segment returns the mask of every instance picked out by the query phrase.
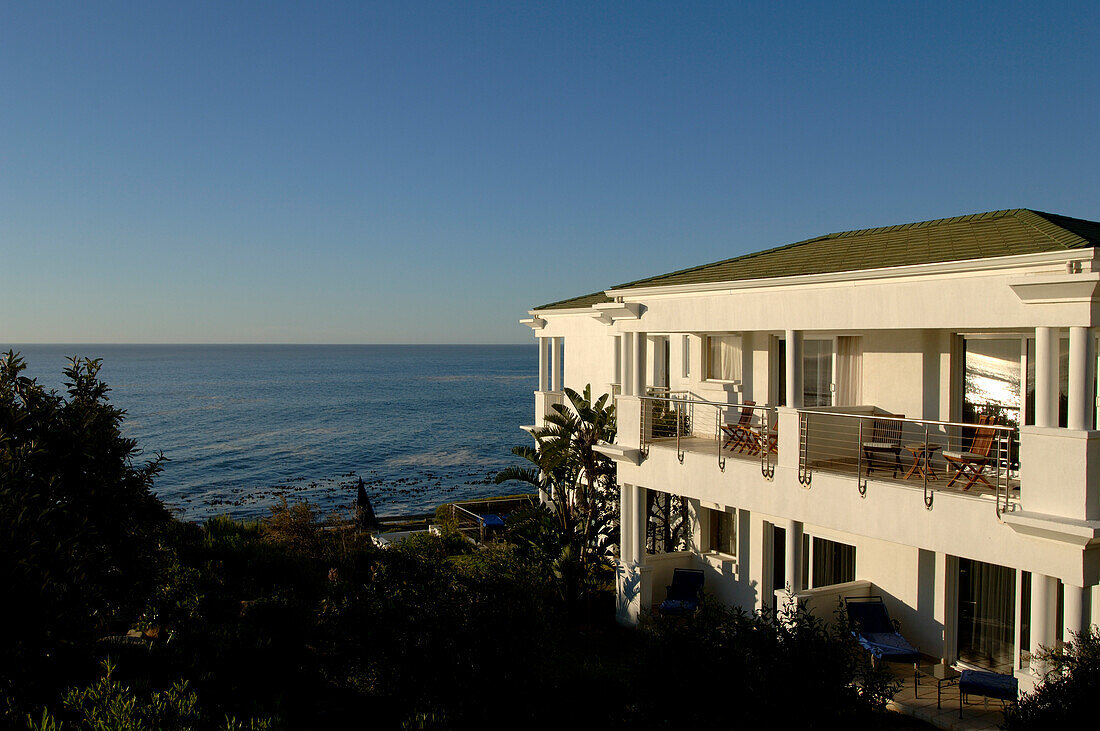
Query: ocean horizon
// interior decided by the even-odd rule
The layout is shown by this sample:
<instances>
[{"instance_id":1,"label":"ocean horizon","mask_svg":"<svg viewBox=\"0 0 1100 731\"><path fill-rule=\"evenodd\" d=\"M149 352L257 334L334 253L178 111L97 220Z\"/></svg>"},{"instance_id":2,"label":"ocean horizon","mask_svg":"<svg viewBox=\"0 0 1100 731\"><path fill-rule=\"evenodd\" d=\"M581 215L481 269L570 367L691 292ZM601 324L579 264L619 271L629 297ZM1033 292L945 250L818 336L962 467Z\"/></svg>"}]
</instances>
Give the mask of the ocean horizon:
<instances>
[{"instance_id":1,"label":"ocean horizon","mask_svg":"<svg viewBox=\"0 0 1100 731\"><path fill-rule=\"evenodd\" d=\"M538 354L534 345L276 344L118 344L64 343L1 345L21 354L29 366L25 374L61 392L68 356L102 358L101 376L111 388L110 401L127 412L122 431L143 449L139 462L162 451L168 459L153 491L184 520L200 520L225 513L238 518L262 517L281 498L310 501L324 512L347 512L354 505L356 481L362 477L378 514L384 516L426 512L445 501L523 491L522 486L494 485L492 478L498 470L518 462L509 449L527 439L517 426L531 420Z\"/></svg>"}]
</instances>

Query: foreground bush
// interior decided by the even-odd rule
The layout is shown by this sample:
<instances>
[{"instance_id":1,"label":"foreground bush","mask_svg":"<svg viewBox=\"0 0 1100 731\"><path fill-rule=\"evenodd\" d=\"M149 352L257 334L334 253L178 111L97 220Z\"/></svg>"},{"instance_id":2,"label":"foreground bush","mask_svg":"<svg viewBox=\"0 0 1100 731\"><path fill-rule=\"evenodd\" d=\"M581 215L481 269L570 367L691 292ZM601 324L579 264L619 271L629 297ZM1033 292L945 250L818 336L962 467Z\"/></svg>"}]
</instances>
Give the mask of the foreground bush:
<instances>
[{"instance_id":1,"label":"foreground bush","mask_svg":"<svg viewBox=\"0 0 1100 731\"><path fill-rule=\"evenodd\" d=\"M163 556L159 535L170 519L166 508L149 491L161 465L160 457L137 465L138 445L120 434L124 412L109 404L107 386L98 377L100 361L73 359L65 370L67 393L49 391L24 375L25 362L10 351L0 357L0 584L8 596L19 599L4 604L9 618L0 639L0 697L28 696L44 682L68 678L82 663L96 637L129 620L144 602Z\"/></svg>"},{"instance_id":2,"label":"foreground bush","mask_svg":"<svg viewBox=\"0 0 1100 731\"><path fill-rule=\"evenodd\" d=\"M788 615L767 611L752 613L725 606L708 597L694 617L656 617L645 626L644 666L649 670L635 678L638 717L660 728L677 728L714 721L716 707L704 702L684 702L699 692L701 683L720 692L720 706L736 716L739 725L767 727L779 719L795 728L832 728L851 723L865 724L880 717L886 703L900 687L886 667L875 669L842 620L828 626L824 620L801 609Z\"/></svg>"},{"instance_id":3,"label":"foreground bush","mask_svg":"<svg viewBox=\"0 0 1100 731\"><path fill-rule=\"evenodd\" d=\"M1100 633L1094 625L1088 632L1077 635L1066 647L1044 654L1043 658L1051 671L1033 692L1023 696L1015 707L1009 707L1005 714L1006 728L1010 731L1026 731L1057 728L1083 728L1096 724L1096 704L1100 694Z\"/></svg>"},{"instance_id":4,"label":"foreground bush","mask_svg":"<svg viewBox=\"0 0 1100 731\"><path fill-rule=\"evenodd\" d=\"M140 695L114 678L114 665L106 661L103 677L88 687L70 689L60 703L61 709L56 716L45 710L39 718L28 718L27 728L31 731L61 731L66 728L84 731L190 731L200 729L232 731L267 731L273 727L269 719L252 719L245 722L229 717L216 724L205 720L200 712L197 694L189 688L186 681L176 682L167 690L153 691Z\"/></svg>"},{"instance_id":5,"label":"foreground bush","mask_svg":"<svg viewBox=\"0 0 1100 731\"><path fill-rule=\"evenodd\" d=\"M475 548L452 527L441 536L418 535L390 549L380 549L356 526L325 519L308 503L279 503L266 521L209 520L202 526L174 521L149 490L160 460L135 466L136 445L120 436L122 413L108 404L96 361L73 362L67 397L47 392L21 375L22 363L12 354L0 360L0 560L17 621L0 638L0 725L43 730L58 729L421 728L508 727L682 728L687 722L720 727L785 720L807 728L868 720L890 692L889 683L870 669L845 632L828 630L808 614L786 619L706 605L696 618L657 619L640 633L614 625L613 593L606 578L608 533L573 518L536 506L511 518L502 541ZM561 457L560 475L595 474L599 468ZM604 493L584 498L610 510L613 501ZM102 676L98 664L109 657L110 670Z\"/></svg>"}]
</instances>

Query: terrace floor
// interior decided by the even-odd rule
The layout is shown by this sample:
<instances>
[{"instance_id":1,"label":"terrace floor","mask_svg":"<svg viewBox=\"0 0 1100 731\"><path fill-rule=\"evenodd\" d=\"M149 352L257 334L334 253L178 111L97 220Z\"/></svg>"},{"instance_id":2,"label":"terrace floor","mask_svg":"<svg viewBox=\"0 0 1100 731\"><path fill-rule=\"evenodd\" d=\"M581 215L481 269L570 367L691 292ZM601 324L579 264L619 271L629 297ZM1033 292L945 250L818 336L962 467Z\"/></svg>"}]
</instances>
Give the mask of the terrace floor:
<instances>
[{"instance_id":1,"label":"terrace floor","mask_svg":"<svg viewBox=\"0 0 1100 731\"><path fill-rule=\"evenodd\" d=\"M998 729L1004 720L1000 701L969 696L960 716L958 684L942 687L940 708L937 708L937 694L936 681L931 678L922 678L920 687L916 689L911 668L892 666L892 671L905 684L888 706L890 710L919 719L939 728L954 731L982 731Z\"/></svg>"},{"instance_id":2,"label":"terrace floor","mask_svg":"<svg viewBox=\"0 0 1100 731\"><path fill-rule=\"evenodd\" d=\"M928 488L939 491L945 490L969 495L994 497L995 490L979 481L967 490L962 490L965 482L961 480L947 488L953 472L941 462L932 462L936 478L928 481ZM918 471L907 480L903 475L910 470L912 458L902 454L902 468L895 477L891 469L875 466L870 476L871 481L897 484L915 488L923 488L923 480ZM850 476L854 481L857 468L855 460L815 461L811 466L813 471ZM713 439L701 437L681 437L680 449L687 452L711 455L717 461L717 442ZM761 456L724 448L722 452L724 458L761 463ZM654 448L676 448L676 438L656 438L651 441ZM1019 490L1019 480L1014 478L1007 481L1012 491ZM996 482L990 473L986 478L992 483ZM773 452L771 462L775 464L777 457Z\"/></svg>"}]
</instances>

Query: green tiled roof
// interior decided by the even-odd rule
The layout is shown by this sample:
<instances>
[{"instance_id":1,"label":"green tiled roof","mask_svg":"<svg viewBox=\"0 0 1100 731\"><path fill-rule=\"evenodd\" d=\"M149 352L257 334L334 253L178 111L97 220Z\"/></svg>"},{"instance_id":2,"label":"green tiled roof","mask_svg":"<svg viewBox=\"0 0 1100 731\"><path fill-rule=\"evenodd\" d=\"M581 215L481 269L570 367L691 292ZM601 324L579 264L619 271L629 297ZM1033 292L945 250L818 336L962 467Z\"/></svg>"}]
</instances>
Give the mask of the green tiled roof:
<instances>
[{"instance_id":1,"label":"green tiled roof","mask_svg":"<svg viewBox=\"0 0 1100 731\"><path fill-rule=\"evenodd\" d=\"M622 284L610 289L622 289L708 283L840 272L1089 248L1100 246L1100 223L1025 209L1013 209L877 228L834 233L739 257ZM584 306L610 300L598 293L543 306L535 309L555 309Z\"/></svg>"},{"instance_id":2,"label":"green tiled roof","mask_svg":"<svg viewBox=\"0 0 1100 731\"><path fill-rule=\"evenodd\" d=\"M606 295L602 291L568 299L550 303L533 308L536 311L552 309L564 309L588 307L592 305L611 302L611 298Z\"/></svg>"}]
</instances>

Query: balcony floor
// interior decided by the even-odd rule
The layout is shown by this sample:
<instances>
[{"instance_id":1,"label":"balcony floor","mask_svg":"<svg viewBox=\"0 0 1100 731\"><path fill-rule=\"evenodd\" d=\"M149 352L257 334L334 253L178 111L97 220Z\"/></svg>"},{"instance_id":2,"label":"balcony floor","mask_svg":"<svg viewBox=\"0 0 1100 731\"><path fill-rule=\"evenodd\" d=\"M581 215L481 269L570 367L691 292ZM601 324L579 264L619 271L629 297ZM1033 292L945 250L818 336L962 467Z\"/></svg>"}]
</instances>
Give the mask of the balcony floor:
<instances>
[{"instance_id":1,"label":"balcony floor","mask_svg":"<svg viewBox=\"0 0 1100 731\"><path fill-rule=\"evenodd\" d=\"M965 481L961 480L947 488L951 473L936 463L936 479L929 479L928 487L937 491L949 491L972 496L995 497L995 490L979 481L968 490L964 490ZM908 479L903 478L910 466L903 457L902 468L894 477L892 469L876 466L872 471L869 479L874 482L891 483L917 489L923 488L923 480L917 472ZM857 466L854 460L833 460L813 462L811 470L830 474L845 475L855 479ZM709 455L717 462L717 445L715 440L702 437L685 437L680 439L680 449L686 452ZM761 456L724 448L721 453L728 459L742 460L760 464ZM652 448L676 450L676 438L657 438L652 440ZM1016 495L1019 488L1019 479L1009 479L1009 487ZM777 457L773 452L772 463L776 463ZM987 479L993 482L993 476L988 474ZM866 475L866 465L863 470Z\"/></svg>"}]
</instances>

